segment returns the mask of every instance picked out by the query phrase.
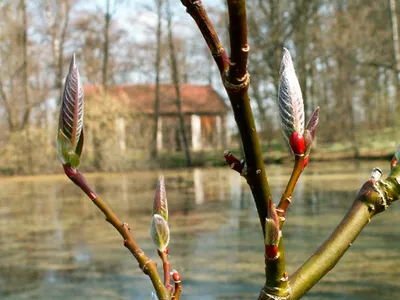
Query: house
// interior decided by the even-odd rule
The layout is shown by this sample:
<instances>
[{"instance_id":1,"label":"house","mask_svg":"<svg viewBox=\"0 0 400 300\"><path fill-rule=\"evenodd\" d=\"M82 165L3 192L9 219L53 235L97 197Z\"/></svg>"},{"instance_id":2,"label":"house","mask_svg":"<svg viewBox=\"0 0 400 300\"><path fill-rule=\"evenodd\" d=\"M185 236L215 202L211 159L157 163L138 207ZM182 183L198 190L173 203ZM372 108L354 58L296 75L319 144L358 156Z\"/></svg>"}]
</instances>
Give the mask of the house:
<instances>
[{"instance_id":1,"label":"house","mask_svg":"<svg viewBox=\"0 0 400 300\"><path fill-rule=\"evenodd\" d=\"M186 130L191 149L195 151L200 150L226 147L228 136L227 116L229 109L220 95L209 85L200 85L184 84L180 86L181 106L186 126ZM122 104L124 113L116 121L116 129L120 137L120 149L126 149L126 136L133 133L132 127L137 128L136 132L147 132L143 135L149 140L142 146L147 149L150 145L154 120L155 85L121 85L108 87L107 94L115 101ZM160 106L157 139L157 149L162 150L179 150L182 146L179 130L178 114L175 87L171 85L160 85ZM97 95L101 94L102 90L99 86L85 85L84 90L85 99L89 99ZM127 115L132 116L127 119Z\"/></svg>"}]
</instances>

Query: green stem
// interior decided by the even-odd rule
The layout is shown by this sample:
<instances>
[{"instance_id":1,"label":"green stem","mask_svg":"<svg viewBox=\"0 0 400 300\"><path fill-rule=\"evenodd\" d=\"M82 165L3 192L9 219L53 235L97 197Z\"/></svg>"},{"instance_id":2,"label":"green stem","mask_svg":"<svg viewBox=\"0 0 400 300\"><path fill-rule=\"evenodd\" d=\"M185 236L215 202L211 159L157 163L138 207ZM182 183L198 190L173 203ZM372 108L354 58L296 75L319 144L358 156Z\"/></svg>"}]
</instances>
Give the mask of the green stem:
<instances>
[{"instance_id":1,"label":"green stem","mask_svg":"<svg viewBox=\"0 0 400 300\"><path fill-rule=\"evenodd\" d=\"M291 202L293 192L299 178L303 170L303 168L304 156L296 155L295 156L295 161L292 173L285 190L283 194L277 207L277 212L283 221L286 213L287 208Z\"/></svg>"},{"instance_id":2,"label":"green stem","mask_svg":"<svg viewBox=\"0 0 400 300\"><path fill-rule=\"evenodd\" d=\"M298 299L310 289L328 272L333 268L348 249L370 219L374 213L368 210L368 206L359 200L356 200L350 210L339 225L332 234L304 265L297 270L290 279L289 285L290 284L292 291L291 299Z\"/></svg>"},{"instance_id":3,"label":"green stem","mask_svg":"<svg viewBox=\"0 0 400 300\"><path fill-rule=\"evenodd\" d=\"M287 298L290 294L290 288L288 284L288 274L286 273L285 256L284 248L283 243L283 237L281 237L278 247L278 256L273 259L269 259L265 254L265 263L266 283L261 291L258 300L274 299L276 297Z\"/></svg>"},{"instance_id":4,"label":"green stem","mask_svg":"<svg viewBox=\"0 0 400 300\"><path fill-rule=\"evenodd\" d=\"M168 261L168 249L167 247L166 251L159 251L158 249L158 253L161 259L163 264L164 278L164 285L171 293L173 289L173 288L171 284L170 283L170 265Z\"/></svg>"},{"instance_id":5,"label":"green stem","mask_svg":"<svg viewBox=\"0 0 400 300\"><path fill-rule=\"evenodd\" d=\"M246 165L243 175L246 179L251 189L258 213L264 236L265 236L265 221L268 211L268 202L272 197L268 182L261 149L248 93L248 89L250 82L250 78L247 69L247 61L249 49L247 42L246 0L227 0L229 14L231 54L231 63L228 72L222 75L223 82L231 102L231 104L241 137Z\"/></svg>"},{"instance_id":6,"label":"green stem","mask_svg":"<svg viewBox=\"0 0 400 300\"><path fill-rule=\"evenodd\" d=\"M299 299L309 290L328 272L332 269L352 244L359 234L374 215L385 210L391 203L400 198L400 165L392 168L390 175L384 180L375 181L371 180L367 181L360 190L351 208L338 226L328 239L324 243L290 278L289 282L292 292L290 299Z\"/></svg>"},{"instance_id":7,"label":"green stem","mask_svg":"<svg viewBox=\"0 0 400 300\"><path fill-rule=\"evenodd\" d=\"M124 245L132 254L138 262L140 268L145 274L149 276L154 287L159 300L170 300L171 297L169 292L163 283L158 272L156 264L152 260L147 257L143 251L138 245L131 233L128 224L121 222L114 212L110 208L88 185L82 173L75 169L70 168L68 165L64 165L64 170L67 176L79 187L86 193L93 202L103 213L106 217L106 219L120 234L124 240Z\"/></svg>"}]
</instances>

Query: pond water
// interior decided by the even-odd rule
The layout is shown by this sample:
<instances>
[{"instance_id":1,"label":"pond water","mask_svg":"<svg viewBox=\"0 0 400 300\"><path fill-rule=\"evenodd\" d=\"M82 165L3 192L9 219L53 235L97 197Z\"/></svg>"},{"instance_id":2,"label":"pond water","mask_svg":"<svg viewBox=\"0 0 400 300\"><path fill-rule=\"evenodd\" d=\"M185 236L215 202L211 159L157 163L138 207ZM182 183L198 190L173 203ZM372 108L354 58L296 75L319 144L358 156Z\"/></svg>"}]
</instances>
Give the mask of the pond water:
<instances>
[{"instance_id":1,"label":"pond water","mask_svg":"<svg viewBox=\"0 0 400 300\"><path fill-rule=\"evenodd\" d=\"M0 298L8 300L33 299L149 299L152 288L149 279L139 271L137 263L123 246L121 238L92 203L63 175L45 177L0 178ZM183 299L256 299L264 282L263 243L256 210L249 189L241 177L227 168L211 168L178 171L140 172L121 174L92 174L86 176L89 183L112 207L120 218L130 224L134 235L142 249L155 260L157 256L149 236L150 213L158 176L163 174L166 182L170 213L171 240L170 245L170 262L180 273L183 280ZM310 164L295 191L284 230L288 274L303 263L331 232L350 206L359 188L369 177L370 170L377 165L388 171L389 162L344 162L338 163ZM335 269L310 291L303 299L400 299L400 204L395 203L389 210L374 218ZM290 165L267 167L274 199L279 199L291 169Z\"/></svg>"}]
</instances>

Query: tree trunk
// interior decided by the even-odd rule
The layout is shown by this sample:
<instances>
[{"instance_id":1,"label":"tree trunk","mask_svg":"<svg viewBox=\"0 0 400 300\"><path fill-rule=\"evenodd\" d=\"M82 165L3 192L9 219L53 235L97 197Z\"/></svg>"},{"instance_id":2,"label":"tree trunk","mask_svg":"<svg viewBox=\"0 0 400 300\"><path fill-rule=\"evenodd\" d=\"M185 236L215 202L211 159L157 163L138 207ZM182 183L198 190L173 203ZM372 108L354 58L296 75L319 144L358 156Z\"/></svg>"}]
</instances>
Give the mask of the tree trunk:
<instances>
[{"instance_id":1,"label":"tree trunk","mask_svg":"<svg viewBox=\"0 0 400 300\"><path fill-rule=\"evenodd\" d=\"M108 90L107 89L108 79L108 60L109 52L109 33L111 17L110 10L110 0L106 0L105 24L104 31L104 35L103 58L102 79L102 83L104 91Z\"/></svg>"},{"instance_id":2,"label":"tree trunk","mask_svg":"<svg viewBox=\"0 0 400 300\"><path fill-rule=\"evenodd\" d=\"M190 152L187 137L185 124L183 115L181 107L181 98L180 91L179 74L175 52L172 31L172 14L170 9L169 0L167 0L166 3L167 14L168 32L168 38L170 54L171 66L171 71L176 94L176 103L178 114L180 129L182 140L187 162L187 166L190 167L192 164Z\"/></svg>"},{"instance_id":3,"label":"tree trunk","mask_svg":"<svg viewBox=\"0 0 400 300\"><path fill-rule=\"evenodd\" d=\"M20 2L23 18L23 34L22 43L23 65L23 96L25 100L25 108L24 113L20 127L21 130L23 130L29 121L31 109L29 98L28 85L28 59L27 61L28 54L27 49L28 45L27 36L27 19L26 4L25 0L21 0L21 4Z\"/></svg>"},{"instance_id":4,"label":"tree trunk","mask_svg":"<svg viewBox=\"0 0 400 300\"><path fill-rule=\"evenodd\" d=\"M32 174L33 167L32 146L32 142L29 125L31 110L31 106L29 97L28 84L28 40L27 33L28 29L27 20L27 13L26 4L25 0L21 0L21 7L23 19L23 37L22 41L23 61L23 91L25 102L25 108L23 117L20 128L22 131L26 126L27 130L27 165L28 163L27 169L30 174Z\"/></svg>"},{"instance_id":5,"label":"tree trunk","mask_svg":"<svg viewBox=\"0 0 400 300\"><path fill-rule=\"evenodd\" d=\"M157 14L158 21L157 25L156 38L156 49L155 72L156 70L155 79L155 93L154 116L154 121L153 136L151 154L152 158L156 158L158 153L157 144L157 135L159 124L160 96L160 75L161 53L161 40L162 30L161 26L162 16L162 0L156 0Z\"/></svg>"},{"instance_id":6,"label":"tree trunk","mask_svg":"<svg viewBox=\"0 0 400 300\"><path fill-rule=\"evenodd\" d=\"M389 0L390 8L390 12L392 28L392 38L393 46L395 61L395 66L397 82L396 95L397 111L399 114L400 110L400 50L399 43L398 24L396 10L396 1L394 0Z\"/></svg>"},{"instance_id":7,"label":"tree trunk","mask_svg":"<svg viewBox=\"0 0 400 300\"><path fill-rule=\"evenodd\" d=\"M70 7L69 0L65 0L65 17L62 29L60 36L58 48L58 57L57 55L58 60L57 65L58 63L58 73L56 77L57 83L56 82L57 87L59 90L59 101L61 101L63 93L62 85L62 81L64 74L63 66L64 58L64 45L68 27L69 25L69 19Z\"/></svg>"}]
</instances>

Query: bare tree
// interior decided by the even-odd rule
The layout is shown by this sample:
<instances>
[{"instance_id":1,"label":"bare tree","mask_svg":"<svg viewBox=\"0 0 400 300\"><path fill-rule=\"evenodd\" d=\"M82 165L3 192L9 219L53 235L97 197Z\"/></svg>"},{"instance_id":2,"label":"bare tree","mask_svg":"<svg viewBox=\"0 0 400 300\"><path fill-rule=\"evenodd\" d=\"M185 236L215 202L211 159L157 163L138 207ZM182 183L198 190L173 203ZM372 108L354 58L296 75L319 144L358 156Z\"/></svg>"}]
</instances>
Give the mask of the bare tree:
<instances>
[{"instance_id":1,"label":"bare tree","mask_svg":"<svg viewBox=\"0 0 400 300\"><path fill-rule=\"evenodd\" d=\"M178 69L173 37L172 28L172 13L170 7L169 0L166 0L166 5L168 29L168 41L170 53L171 74L176 94L176 104L179 122L180 133L182 140L185 154L187 163L187 167L192 165L191 156L189 148L185 125L184 118L181 106L180 83L179 71Z\"/></svg>"},{"instance_id":2,"label":"bare tree","mask_svg":"<svg viewBox=\"0 0 400 300\"><path fill-rule=\"evenodd\" d=\"M390 12L392 28L392 36L393 48L395 60L395 66L397 82L396 97L398 101L396 102L399 102L400 96L400 51L399 42L398 25L396 7L396 1L394 0L389 0L390 8ZM400 104L398 103L397 104L399 113L400 111Z\"/></svg>"},{"instance_id":3,"label":"bare tree","mask_svg":"<svg viewBox=\"0 0 400 300\"><path fill-rule=\"evenodd\" d=\"M156 48L155 71L155 93L154 116L154 121L153 136L151 153L152 157L156 158L158 153L157 144L157 135L159 124L160 97L160 79L161 57L161 43L162 27L161 29L162 21L162 10L163 0L155 0L156 7L157 11L157 18L156 41Z\"/></svg>"},{"instance_id":4,"label":"bare tree","mask_svg":"<svg viewBox=\"0 0 400 300\"><path fill-rule=\"evenodd\" d=\"M104 37L103 54L103 58L102 79L102 84L105 91L107 90L108 80L108 66L109 46L109 35L111 18L110 5L110 0L106 0L106 11L104 15L104 19L105 23L104 28Z\"/></svg>"},{"instance_id":5,"label":"bare tree","mask_svg":"<svg viewBox=\"0 0 400 300\"><path fill-rule=\"evenodd\" d=\"M58 101L61 101L62 95L62 88L63 84L62 82L64 74L64 51L66 39L70 21L70 13L72 4L70 0L61 0L54 4L50 0L46 0L45 4L47 29L49 33L51 40L53 62L55 73L55 88L58 94Z\"/></svg>"}]
</instances>

